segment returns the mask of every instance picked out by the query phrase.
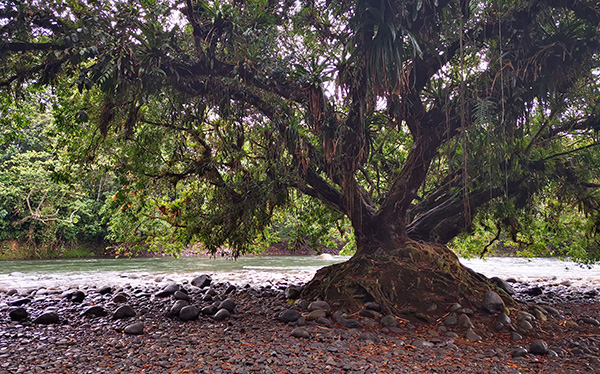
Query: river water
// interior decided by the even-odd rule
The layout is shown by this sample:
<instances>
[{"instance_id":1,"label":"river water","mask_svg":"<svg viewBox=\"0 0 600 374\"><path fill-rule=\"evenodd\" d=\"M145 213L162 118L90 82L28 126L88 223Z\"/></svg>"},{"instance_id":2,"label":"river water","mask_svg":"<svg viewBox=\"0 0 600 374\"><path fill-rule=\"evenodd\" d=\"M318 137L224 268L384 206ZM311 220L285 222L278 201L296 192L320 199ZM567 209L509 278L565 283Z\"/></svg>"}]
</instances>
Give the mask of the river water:
<instances>
[{"instance_id":1,"label":"river water","mask_svg":"<svg viewBox=\"0 0 600 374\"><path fill-rule=\"evenodd\" d=\"M268 257L243 257L238 259L194 257L178 258L88 259L41 260L23 261L8 261L0 262L0 288L10 288L23 289L44 287L49 288L64 288L82 285L98 286L107 285L135 285L190 280L197 275L210 273L217 282L229 282L242 286L246 284L255 285L273 284L285 280L291 283L300 283L309 280L319 268L338 262L345 261L349 257L337 256L323 258L315 256L272 256ZM496 276L504 279L511 278L527 283L535 282L545 284L570 283L573 287L588 288L600 288L600 266L587 267L553 258L490 258L485 260L475 259L460 259L464 264L489 277Z\"/></svg>"}]
</instances>

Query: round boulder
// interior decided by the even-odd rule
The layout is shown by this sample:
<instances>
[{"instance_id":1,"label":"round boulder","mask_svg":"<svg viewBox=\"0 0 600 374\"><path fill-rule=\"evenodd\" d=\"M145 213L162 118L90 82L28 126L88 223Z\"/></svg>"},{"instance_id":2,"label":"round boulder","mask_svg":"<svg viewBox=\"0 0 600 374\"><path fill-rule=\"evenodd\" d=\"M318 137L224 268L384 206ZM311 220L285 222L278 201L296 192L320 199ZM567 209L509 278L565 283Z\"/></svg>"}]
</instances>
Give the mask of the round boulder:
<instances>
[{"instance_id":1,"label":"round boulder","mask_svg":"<svg viewBox=\"0 0 600 374\"><path fill-rule=\"evenodd\" d=\"M311 312L317 310L323 310L327 312L328 314L331 310L330 306L327 302L323 301L315 301L310 303L308 307L308 311Z\"/></svg>"},{"instance_id":2,"label":"round boulder","mask_svg":"<svg viewBox=\"0 0 600 374\"><path fill-rule=\"evenodd\" d=\"M294 309L287 309L283 311L278 315L277 320L284 323L289 323L297 321L301 316L300 312Z\"/></svg>"},{"instance_id":3,"label":"round boulder","mask_svg":"<svg viewBox=\"0 0 600 374\"><path fill-rule=\"evenodd\" d=\"M529 352L538 355L543 355L547 354L549 350L548 345L545 341L541 340L533 340L530 345Z\"/></svg>"},{"instance_id":4,"label":"round boulder","mask_svg":"<svg viewBox=\"0 0 600 374\"><path fill-rule=\"evenodd\" d=\"M155 294L156 297L162 298L167 297L172 295L180 289L179 285L175 283L171 283L164 288L160 291Z\"/></svg>"},{"instance_id":5,"label":"round boulder","mask_svg":"<svg viewBox=\"0 0 600 374\"><path fill-rule=\"evenodd\" d=\"M387 316L382 317L380 321L381 324L386 327L394 327L394 328L399 326L399 324L397 320L394 316L390 315L385 315Z\"/></svg>"},{"instance_id":6,"label":"round boulder","mask_svg":"<svg viewBox=\"0 0 600 374\"><path fill-rule=\"evenodd\" d=\"M505 306L504 302L496 292L492 291L489 291L485 293L482 303L482 308L487 311L491 313L503 313L505 310Z\"/></svg>"},{"instance_id":7,"label":"round boulder","mask_svg":"<svg viewBox=\"0 0 600 374\"><path fill-rule=\"evenodd\" d=\"M28 312L24 309L24 308L21 307L14 309L9 312L9 317L10 317L12 321L22 321L28 318L29 316Z\"/></svg>"},{"instance_id":8,"label":"round boulder","mask_svg":"<svg viewBox=\"0 0 600 374\"><path fill-rule=\"evenodd\" d=\"M207 315L211 315L211 316L217 313L218 309L217 307L211 304L211 305L206 306L201 309L202 314Z\"/></svg>"},{"instance_id":9,"label":"round boulder","mask_svg":"<svg viewBox=\"0 0 600 374\"><path fill-rule=\"evenodd\" d=\"M124 332L125 334L132 335L142 335L144 332L144 325L141 323L135 323L125 327Z\"/></svg>"},{"instance_id":10,"label":"round boulder","mask_svg":"<svg viewBox=\"0 0 600 374\"><path fill-rule=\"evenodd\" d=\"M136 314L135 310L129 305L124 305L120 307L113 313L112 320L119 319L124 319L132 317L134 317Z\"/></svg>"},{"instance_id":11,"label":"round boulder","mask_svg":"<svg viewBox=\"0 0 600 374\"><path fill-rule=\"evenodd\" d=\"M177 300L172 306L169 311L169 313L173 316L179 316L181 309L189 305L189 304L187 301L183 300Z\"/></svg>"},{"instance_id":12,"label":"round boulder","mask_svg":"<svg viewBox=\"0 0 600 374\"><path fill-rule=\"evenodd\" d=\"M33 323L38 324L55 324L59 323L59 316L56 312L52 311L48 312L46 312L37 317L33 322Z\"/></svg>"},{"instance_id":13,"label":"round boulder","mask_svg":"<svg viewBox=\"0 0 600 374\"><path fill-rule=\"evenodd\" d=\"M196 320L198 319L200 312L200 310L196 307L192 305L188 305L183 307L182 307L179 313L179 318L184 322Z\"/></svg>"},{"instance_id":14,"label":"round boulder","mask_svg":"<svg viewBox=\"0 0 600 374\"><path fill-rule=\"evenodd\" d=\"M202 288L206 287L210 285L212 281L212 277L208 275L204 274L194 278L191 283L192 285L197 287Z\"/></svg>"},{"instance_id":15,"label":"round boulder","mask_svg":"<svg viewBox=\"0 0 600 374\"><path fill-rule=\"evenodd\" d=\"M301 289L299 287L295 286L288 286L285 291L285 295L286 299L292 299L294 300L299 298L301 293Z\"/></svg>"},{"instance_id":16,"label":"round boulder","mask_svg":"<svg viewBox=\"0 0 600 374\"><path fill-rule=\"evenodd\" d=\"M173 295L174 299L177 300L181 300L190 301L190 296L186 293L180 290L177 290Z\"/></svg>"},{"instance_id":17,"label":"round boulder","mask_svg":"<svg viewBox=\"0 0 600 374\"><path fill-rule=\"evenodd\" d=\"M108 315L108 312L101 306L96 305L88 308L84 310L81 314L82 316L93 317L102 317Z\"/></svg>"},{"instance_id":18,"label":"round boulder","mask_svg":"<svg viewBox=\"0 0 600 374\"><path fill-rule=\"evenodd\" d=\"M291 332L291 336L298 338L303 338L307 339L310 338L310 334L306 328L301 327L297 327Z\"/></svg>"},{"instance_id":19,"label":"round boulder","mask_svg":"<svg viewBox=\"0 0 600 374\"><path fill-rule=\"evenodd\" d=\"M219 321L227 319L230 317L230 312L226 309L221 309L212 317L216 320Z\"/></svg>"},{"instance_id":20,"label":"round boulder","mask_svg":"<svg viewBox=\"0 0 600 374\"><path fill-rule=\"evenodd\" d=\"M127 301L128 297L126 293L120 292L122 293L119 293L113 297L113 302L117 304L123 303Z\"/></svg>"},{"instance_id":21,"label":"round boulder","mask_svg":"<svg viewBox=\"0 0 600 374\"><path fill-rule=\"evenodd\" d=\"M232 299L229 298L223 301L218 305L218 309L225 309L229 311L229 313L234 313L236 305L236 302Z\"/></svg>"}]
</instances>

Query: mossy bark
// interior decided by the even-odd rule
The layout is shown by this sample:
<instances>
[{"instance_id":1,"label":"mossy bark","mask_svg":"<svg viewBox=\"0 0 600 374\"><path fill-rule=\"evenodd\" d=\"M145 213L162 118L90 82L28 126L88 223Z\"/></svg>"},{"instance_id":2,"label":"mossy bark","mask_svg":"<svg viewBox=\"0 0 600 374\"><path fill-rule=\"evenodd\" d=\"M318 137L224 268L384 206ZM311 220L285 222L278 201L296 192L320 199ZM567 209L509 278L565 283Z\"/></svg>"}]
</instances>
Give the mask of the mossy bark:
<instances>
[{"instance_id":1,"label":"mossy bark","mask_svg":"<svg viewBox=\"0 0 600 374\"><path fill-rule=\"evenodd\" d=\"M385 313L411 318L415 317L426 320L432 320L446 313L450 305L459 302L463 307L478 308L484 294L494 287L486 277L477 273L461 264L456 255L445 246L429 243L425 244L408 240L402 247L392 250L373 252L367 254L359 252L346 262L329 266L319 270L314 277L304 288L302 297L310 299L323 299L335 306L355 311L361 308L364 303L372 301L379 303Z\"/></svg>"}]
</instances>

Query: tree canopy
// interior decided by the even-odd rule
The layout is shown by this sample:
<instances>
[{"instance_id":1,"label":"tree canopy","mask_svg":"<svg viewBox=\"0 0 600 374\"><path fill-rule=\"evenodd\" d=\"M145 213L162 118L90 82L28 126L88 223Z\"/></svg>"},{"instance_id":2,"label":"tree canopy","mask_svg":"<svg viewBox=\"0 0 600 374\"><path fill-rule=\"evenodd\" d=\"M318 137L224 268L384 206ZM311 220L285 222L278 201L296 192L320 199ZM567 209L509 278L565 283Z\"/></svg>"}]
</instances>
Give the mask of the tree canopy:
<instances>
[{"instance_id":1,"label":"tree canopy","mask_svg":"<svg viewBox=\"0 0 600 374\"><path fill-rule=\"evenodd\" d=\"M114 223L129 231L142 230L188 243L199 241L212 251L225 244L243 254L263 231L275 212L289 202L292 190L325 203L334 217L349 217L360 254L373 254L399 247L410 240L445 244L461 234L484 227L523 242L528 228L519 214L574 208L584 213L585 248L597 248L595 229L600 226L598 181L600 7L596 1L535 0L295 1L282 0L218 1L31 1L5 1L0 8L0 83L4 95L18 96L34 87L51 87L59 98L55 110L60 131L71 136L71 153L89 161L107 156L123 178L123 189L114 195L112 208L120 217ZM556 221L555 235L559 235L565 222Z\"/></svg>"}]
</instances>

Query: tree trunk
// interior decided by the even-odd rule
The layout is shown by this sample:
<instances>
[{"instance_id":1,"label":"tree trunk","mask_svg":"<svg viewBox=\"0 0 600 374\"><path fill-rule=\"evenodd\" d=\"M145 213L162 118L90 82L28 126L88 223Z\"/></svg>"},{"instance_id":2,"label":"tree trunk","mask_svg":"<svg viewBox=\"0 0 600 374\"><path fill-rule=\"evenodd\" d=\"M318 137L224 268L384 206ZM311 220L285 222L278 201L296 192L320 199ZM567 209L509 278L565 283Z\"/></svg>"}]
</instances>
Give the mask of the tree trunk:
<instances>
[{"instance_id":1,"label":"tree trunk","mask_svg":"<svg viewBox=\"0 0 600 374\"><path fill-rule=\"evenodd\" d=\"M346 262L329 266L319 270L314 277L304 288L303 297L309 299L323 299L329 302L332 306L357 311L367 302L376 302L380 304L384 313L398 315L406 318L432 321L446 313L451 305L458 302L464 307L478 308L485 293L493 287L486 277L462 265L455 254L444 246L431 243L421 243L408 239L404 244L398 246L392 250L383 246L378 250L364 247L364 243L360 243L356 254Z\"/></svg>"}]
</instances>

